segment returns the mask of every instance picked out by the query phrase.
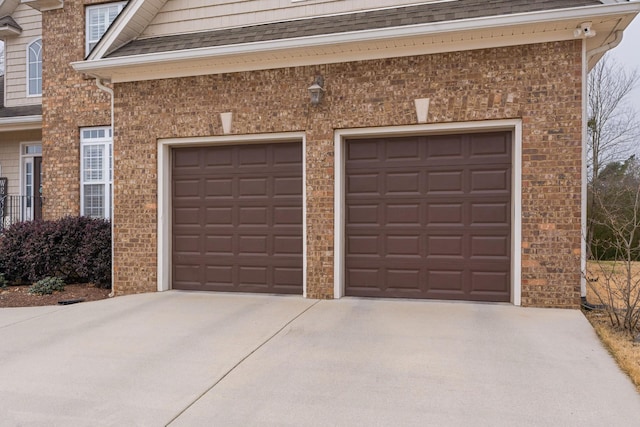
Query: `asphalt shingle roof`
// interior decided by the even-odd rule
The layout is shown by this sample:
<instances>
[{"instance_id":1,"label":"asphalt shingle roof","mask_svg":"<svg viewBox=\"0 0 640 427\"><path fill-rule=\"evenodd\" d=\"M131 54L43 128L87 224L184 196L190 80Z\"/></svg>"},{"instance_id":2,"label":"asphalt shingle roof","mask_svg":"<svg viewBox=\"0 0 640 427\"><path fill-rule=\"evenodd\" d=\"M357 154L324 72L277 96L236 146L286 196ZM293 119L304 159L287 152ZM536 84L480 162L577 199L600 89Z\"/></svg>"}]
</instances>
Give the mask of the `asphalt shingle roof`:
<instances>
[{"instance_id":1,"label":"asphalt shingle roof","mask_svg":"<svg viewBox=\"0 0 640 427\"><path fill-rule=\"evenodd\" d=\"M465 19L569 8L574 7L599 5L603 3L598 0L459 0L455 2L434 3L387 9L272 23L235 28L134 40L106 56L119 57L199 48L220 46L312 36L376 29L399 27L418 24L452 21Z\"/></svg>"},{"instance_id":2,"label":"asphalt shingle roof","mask_svg":"<svg viewBox=\"0 0 640 427\"><path fill-rule=\"evenodd\" d=\"M5 17L0 17L0 27L4 26L8 26L14 28L19 31L22 31L22 29L11 16L3 16Z\"/></svg>"},{"instance_id":3,"label":"asphalt shingle roof","mask_svg":"<svg viewBox=\"0 0 640 427\"><path fill-rule=\"evenodd\" d=\"M0 76L0 118L19 117L23 116L42 115L42 105L34 105L15 107L4 107L4 76Z\"/></svg>"}]
</instances>

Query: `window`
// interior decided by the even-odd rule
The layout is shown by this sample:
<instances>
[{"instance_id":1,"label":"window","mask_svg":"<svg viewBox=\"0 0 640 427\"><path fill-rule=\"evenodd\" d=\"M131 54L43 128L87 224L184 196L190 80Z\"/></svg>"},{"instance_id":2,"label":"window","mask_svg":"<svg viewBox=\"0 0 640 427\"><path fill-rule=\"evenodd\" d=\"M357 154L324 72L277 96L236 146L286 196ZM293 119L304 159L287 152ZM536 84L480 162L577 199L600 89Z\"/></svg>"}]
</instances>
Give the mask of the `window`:
<instances>
[{"instance_id":1,"label":"window","mask_svg":"<svg viewBox=\"0 0 640 427\"><path fill-rule=\"evenodd\" d=\"M125 2L120 2L116 3L110 3L86 7L86 54L88 55L127 3Z\"/></svg>"},{"instance_id":2,"label":"window","mask_svg":"<svg viewBox=\"0 0 640 427\"><path fill-rule=\"evenodd\" d=\"M42 94L42 40L38 39L29 44L27 50L27 61L28 67L27 84L28 96L38 96Z\"/></svg>"},{"instance_id":3,"label":"window","mask_svg":"<svg viewBox=\"0 0 640 427\"><path fill-rule=\"evenodd\" d=\"M111 210L112 164L112 132L110 127L101 127L97 128L87 128L81 129L81 215L97 218L109 218Z\"/></svg>"}]
</instances>

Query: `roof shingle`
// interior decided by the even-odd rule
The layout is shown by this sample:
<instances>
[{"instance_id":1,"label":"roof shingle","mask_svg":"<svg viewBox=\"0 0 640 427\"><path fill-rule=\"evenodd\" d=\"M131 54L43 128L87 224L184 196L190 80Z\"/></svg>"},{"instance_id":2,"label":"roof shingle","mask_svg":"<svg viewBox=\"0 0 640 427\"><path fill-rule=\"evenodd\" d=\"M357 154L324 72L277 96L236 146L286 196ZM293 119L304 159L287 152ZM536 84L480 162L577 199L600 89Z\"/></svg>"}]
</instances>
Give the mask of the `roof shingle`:
<instances>
[{"instance_id":1,"label":"roof shingle","mask_svg":"<svg viewBox=\"0 0 640 427\"><path fill-rule=\"evenodd\" d=\"M432 23L461 20L465 19L569 8L603 4L598 0L459 0L455 2L434 3L387 9L264 24L251 26L134 40L105 57L118 57L210 47L322 35Z\"/></svg>"}]
</instances>

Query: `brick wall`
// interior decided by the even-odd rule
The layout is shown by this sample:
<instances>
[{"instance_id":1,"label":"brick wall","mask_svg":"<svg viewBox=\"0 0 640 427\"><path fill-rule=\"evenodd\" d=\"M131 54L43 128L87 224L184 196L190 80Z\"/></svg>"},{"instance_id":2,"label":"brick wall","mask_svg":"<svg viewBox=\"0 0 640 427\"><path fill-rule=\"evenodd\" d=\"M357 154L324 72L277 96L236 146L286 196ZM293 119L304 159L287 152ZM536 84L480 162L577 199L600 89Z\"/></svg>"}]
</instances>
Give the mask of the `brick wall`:
<instances>
[{"instance_id":1,"label":"brick wall","mask_svg":"<svg viewBox=\"0 0 640 427\"><path fill-rule=\"evenodd\" d=\"M157 138L222 135L219 112L234 112L233 134L299 131L306 132L308 280L308 297L327 298L333 296L333 201L334 157L333 134L335 129L416 124L414 98L430 98L429 123L518 118L523 120L522 197L522 305L576 307L579 302L581 123L581 42L574 41L306 67L116 84L114 160L116 166L114 174L115 287L118 294L156 290ZM82 56L82 41L45 68L45 101L44 148L47 158L45 194L57 196L47 200L46 215L53 216L78 212L78 126L108 124L108 98L71 70L67 63ZM45 13L45 36L63 28L78 28L70 9L80 5L66 0L64 12ZM323 74L327 91L323 103L316 108L309 105L307 89L316 74ZM59 51L45 44L45 62ZM69 34L57 38L56 46L67 46Z\"/></svg>"},{"instance_id":2,"label":"brick wall","mask_svg":"<svg viewBox=\"0 0 640 427\"><path fill-rule=\"evenodd\" d=\"M80 166L79 127L110 125L110 99L105 93L99 90L92 79L78 73L71 67L70 63L84 59L85 53L85 34L84 5L89 4L101 3L97 1L64 0L64 8L45 12L42 16L43 48L43 162L42 166L44 203L43 214L45 218L55 218L67 215L78 215L80 211Z\"/></svg>"}]
</instances>

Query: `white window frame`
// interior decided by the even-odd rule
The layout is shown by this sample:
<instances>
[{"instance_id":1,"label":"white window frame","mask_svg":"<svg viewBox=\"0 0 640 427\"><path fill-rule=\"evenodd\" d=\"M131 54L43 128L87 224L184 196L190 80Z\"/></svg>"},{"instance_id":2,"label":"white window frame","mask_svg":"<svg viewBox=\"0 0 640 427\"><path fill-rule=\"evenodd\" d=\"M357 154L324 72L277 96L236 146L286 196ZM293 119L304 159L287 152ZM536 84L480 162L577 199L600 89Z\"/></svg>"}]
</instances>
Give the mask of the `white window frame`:
<instances>
[{"instance_id":1,"label":"white window frame","mask_svg":"<svg viewBox=\"0 0 640 427\"><path fill-rule=\"evenodd\" d=\"M111 191L113 183L112 174L113 166L113 139L111 127L106 126L100 127L86 127L80 129L80 209L81 215L103 218L111 218ZM88 185L103 185L103 189L102 193L103 199L102 213L99 215L87 215L85 208L85 187ZM101 178L87 179L85 167L85 149L101 147L103 155L101 169Z\"/></svg>"},{"instance_id":2,"label":"white window frame","mask_svg":"<svg viewBox=\"0 0 640 427\"><path fill-rule=\"evenodd\" d=\"M42 94L42 48L43 50L42 37L34 40L27 45L26 52L26 63L27 67L26 74L26 91L28 97L40 97ZM39 55L36 62L38 66L38 71L39 75L32 76L31 71L31 57L32 47L37 43L39 43ZM32 80L40 80L40 86L39 84L40 91L32 93L30 84Z\"/></svg>"},{"instance_id":3,"label":"white window frame","mask_svg":"<svg viewBox=\"0 0 640 427\"><path fill-rule=\"evenodd\" d=\"M85 7L85 44L86 56L90 53L92 49L100 40L109 27L125 6L127 2L123 1L124 2L115 2L89 6ZM100 14L97 19L100 21L97 25L103 25L104 29L97 38L91 37L92 23L92 18L95 13ZM113 8L117 8L117 12L113 19L109 21L109 9Z\"/></svg>"},{"instance_id":4,"label":"white window frame","mask_svg":"<svg viewBox=\"0 0 640 427\"><path fill-rule=\"evenodd\" d=\"M40 195L40 188L36 194L34 172L34 158L38 157L42 157L42 146L41 142L21 142L20 147L19 189L20 187L19 195L22 196L20 220L34 220L35 197ZM27 170L30 165L32 176L30 185L27 181Z\"/></svg>"}]
</instances>

